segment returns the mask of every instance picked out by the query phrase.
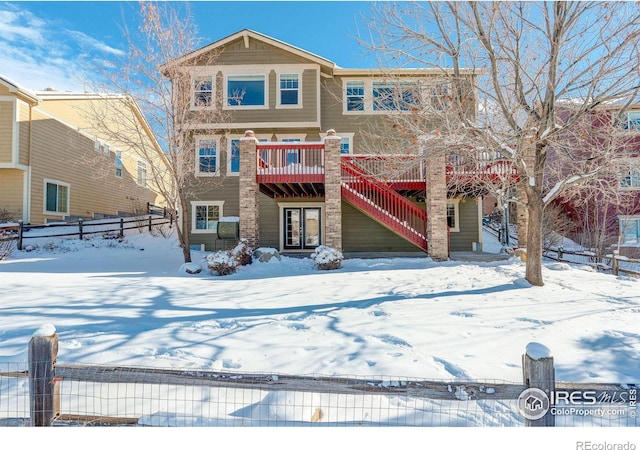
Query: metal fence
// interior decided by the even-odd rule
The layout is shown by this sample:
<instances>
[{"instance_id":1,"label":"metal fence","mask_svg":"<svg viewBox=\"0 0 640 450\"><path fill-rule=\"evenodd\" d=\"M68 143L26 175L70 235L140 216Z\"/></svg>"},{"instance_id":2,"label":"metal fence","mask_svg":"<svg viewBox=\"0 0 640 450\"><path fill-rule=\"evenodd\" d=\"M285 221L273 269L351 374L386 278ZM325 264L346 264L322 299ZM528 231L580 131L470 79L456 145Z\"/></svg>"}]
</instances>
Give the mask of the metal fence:
<instances>
[{"instance_id":1,"label":"metal fence","mask_svg":"<svg viewBox=\"0 0 640 450\"><path fill-rule=\"evenodd\" d=\"M211 427L485 427L559 426L572 427L637 427L636 385L620 384L582 384L553 381L553 358L531 358L526 352L523 356L523 384L496 380L474 381L443 381L374 376L332 377L317 375L295 376L283 374L264 374L171 369L78 365L66 365L56 362L57 337L33 337L29 351L30 361L26 363L0 363L0 426L112 426ZM535 379L552 370L551 379ZM548 404L538 407L537 402L545 399Z\"/></svg>"}]
</instances>

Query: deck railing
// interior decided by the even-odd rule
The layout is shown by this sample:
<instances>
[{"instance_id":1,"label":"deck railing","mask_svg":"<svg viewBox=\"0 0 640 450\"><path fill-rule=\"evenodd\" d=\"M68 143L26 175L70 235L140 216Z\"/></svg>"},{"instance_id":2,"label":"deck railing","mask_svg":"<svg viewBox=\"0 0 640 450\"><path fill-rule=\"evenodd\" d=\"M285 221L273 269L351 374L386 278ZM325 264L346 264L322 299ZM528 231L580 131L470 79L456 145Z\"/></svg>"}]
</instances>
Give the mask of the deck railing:
<instances>
[{"instance_id":1,"label":"deck railing","mask_svg":"<svg viewBox=\"0 0 640 450\"><path fill-rule=\"evenodd\" d=\"M324 183L324 143L303 143L299 142L289 143L278 142L276 143L257 143L257 182L262 183L289 183L293 182L316 183Z\"/></svg>"}]
</instances>

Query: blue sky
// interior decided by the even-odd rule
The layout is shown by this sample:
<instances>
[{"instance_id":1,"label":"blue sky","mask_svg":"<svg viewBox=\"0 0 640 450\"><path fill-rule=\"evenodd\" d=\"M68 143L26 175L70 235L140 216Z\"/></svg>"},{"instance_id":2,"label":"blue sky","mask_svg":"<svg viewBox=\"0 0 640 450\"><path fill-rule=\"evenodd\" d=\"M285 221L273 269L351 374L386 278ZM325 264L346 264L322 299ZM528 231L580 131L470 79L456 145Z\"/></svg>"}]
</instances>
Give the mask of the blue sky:
<instances>
[{"instance_id":1,"label":"blue sky","mask_svg":"<svg viewBox=\"0 0 640 450\"><path fill-rule=\"evenodd\" d=\"M59 90L82 90L83 59L88 52L103 52L117 54L123 50L124 44L121 30L125 20L136 11L137 2L101 1L43 1L20 1L16 2L0 2L0 75L28 89L37 90L53 87ZM367 33L365 17L371 12L371 2L326 1L322 2L308 1L196 1L190 3L192 11L203 45L216 41L244 28L248 28L286 42L331 60L343 67L361 68L376 67L376 63L357 42L358 33Z\"/></svg>"}]
</instances>

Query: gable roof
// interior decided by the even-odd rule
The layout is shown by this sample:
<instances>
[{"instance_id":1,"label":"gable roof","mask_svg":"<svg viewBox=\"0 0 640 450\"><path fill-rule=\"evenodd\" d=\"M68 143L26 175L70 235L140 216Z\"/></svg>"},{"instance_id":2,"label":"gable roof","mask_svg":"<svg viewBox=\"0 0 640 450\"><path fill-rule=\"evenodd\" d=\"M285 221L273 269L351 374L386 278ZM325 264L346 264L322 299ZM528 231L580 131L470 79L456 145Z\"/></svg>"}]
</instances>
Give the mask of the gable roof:
<instances>
[{"instance_id":1,"label":"gable roof","mask_svg":"<svg viewBox=\"0 0 640 450\"><path fill-rule=\"evenodd\" d=\"M163 70L168 64L176 64L181 65L203 54L213 50L221 48L230 43L243 38L245 47L249 47L249 40L254 39L281 49L285 51L318 64L329 72L332 72L338 66L333 62L315 54L276 39L249 29L244 29L203 47L170 62L162 66Z\"/></svg>"},{"instance_id":2,"label":"gable roof","mask_svg":"<svg viewBox=\"0 0 640 450\"><path fill-rule=\"evenodd\" d=\"M37 104L39 101L38 97L32 92L20 86L16 83L1 75L0 76L0 84L1 84L8 88L10 92L14 93L20 98L32 104Z\"/></svg>"}]
</instances>

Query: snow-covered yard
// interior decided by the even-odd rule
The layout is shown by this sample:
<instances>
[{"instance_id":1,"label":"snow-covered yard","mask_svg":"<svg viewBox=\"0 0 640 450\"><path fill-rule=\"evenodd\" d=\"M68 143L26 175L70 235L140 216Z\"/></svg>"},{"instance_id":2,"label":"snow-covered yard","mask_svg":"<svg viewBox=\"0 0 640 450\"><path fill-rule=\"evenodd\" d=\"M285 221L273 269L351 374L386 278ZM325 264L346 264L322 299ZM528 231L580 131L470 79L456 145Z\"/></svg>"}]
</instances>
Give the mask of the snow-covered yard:
<instances>
[{"instance_id":1,"label":"snow-covered yard","mask_svg":"<svg viewBox=\"0 0 640 450\"><path fill-rule=\"evenodd\" d=\"M341 270L318 271L310 258L283 258L241 267L236 273L222 277L206 271L207 252L193 252L193 259L205 269L198 275L186 274L176 240L134 232L121 243L96 237L83 241L72 239L43 241L32 252L15 252L8 260L0 261L0 363L25 362L31 334L44 324L54 325L60 338L59 362L93 364L291 374L431 379L455 382L466 380L497 380L522 383L521 358L529 342L546 344L554 356L557 381L623 383L636 384L640 375L640 280L596 273L590 268L550 262L544 266L545 287L531 287L524 279L524 264L516 259L483 263L455 262L435 263L427 258L344 259ZM485 249L496 252L499 246L486 235Z\"/></svg>"}]
</instances>

